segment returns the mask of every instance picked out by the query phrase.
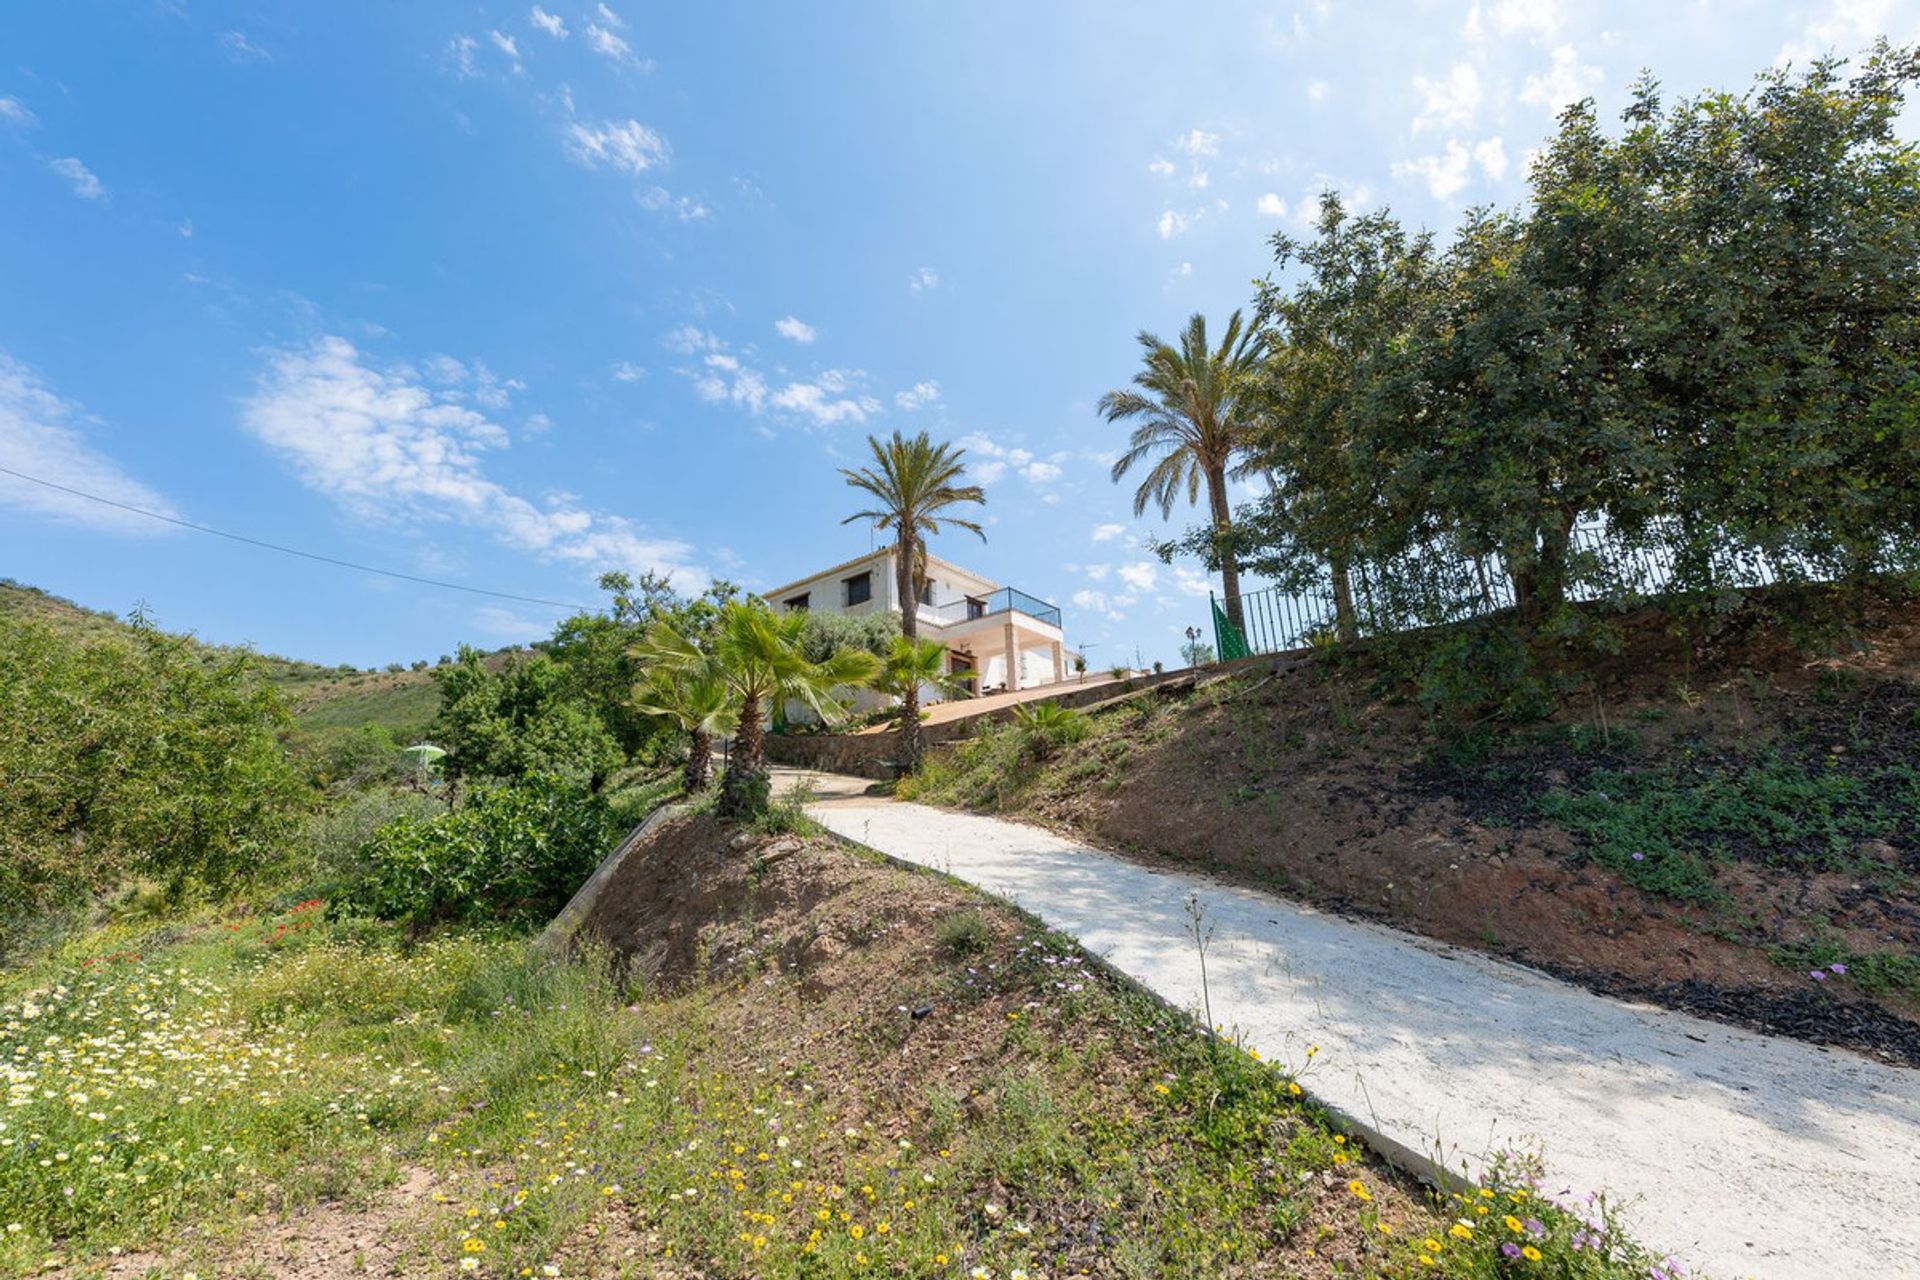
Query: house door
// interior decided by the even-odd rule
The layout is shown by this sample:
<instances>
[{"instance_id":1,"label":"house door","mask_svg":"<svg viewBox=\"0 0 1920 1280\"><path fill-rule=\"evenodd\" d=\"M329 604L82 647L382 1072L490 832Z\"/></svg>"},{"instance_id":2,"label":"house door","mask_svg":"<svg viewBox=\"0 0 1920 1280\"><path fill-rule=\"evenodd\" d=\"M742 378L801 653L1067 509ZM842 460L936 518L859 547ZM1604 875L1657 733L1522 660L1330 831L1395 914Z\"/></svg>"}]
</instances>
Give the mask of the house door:
<instances>
[{"instance_id":1,"label":"house door","mask_svg":"<svg viewBox=\"0 0 1920 1280\"><path fill-rule=\"evenodd\" d=\"M949 674L962 681L968 697L978 694L977 675L972 655L949 650L948 657Z\"/></svg>"}]
</instances>

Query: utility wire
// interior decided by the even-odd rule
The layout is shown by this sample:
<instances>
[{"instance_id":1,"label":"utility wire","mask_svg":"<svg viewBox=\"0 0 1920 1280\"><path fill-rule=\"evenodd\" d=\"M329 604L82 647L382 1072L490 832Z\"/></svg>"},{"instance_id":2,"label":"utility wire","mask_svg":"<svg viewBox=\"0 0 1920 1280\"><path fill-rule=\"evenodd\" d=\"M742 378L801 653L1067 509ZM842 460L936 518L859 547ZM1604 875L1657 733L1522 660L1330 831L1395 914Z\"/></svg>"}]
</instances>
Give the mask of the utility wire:
<instances>
[{"instance_id":1,"label":"utility wire","mask_svg":"<svg viewBox=\"0 0 1920 1280\"><path fill-rule=\"evenodd\" d=\"M0 466L0 473L73 496L165 523L256 547L326 564L417 584L518 602L589 611L592 606L515 594L413 575L298 549L214 528L144 509Z\"/></svg>"}]
</instances>

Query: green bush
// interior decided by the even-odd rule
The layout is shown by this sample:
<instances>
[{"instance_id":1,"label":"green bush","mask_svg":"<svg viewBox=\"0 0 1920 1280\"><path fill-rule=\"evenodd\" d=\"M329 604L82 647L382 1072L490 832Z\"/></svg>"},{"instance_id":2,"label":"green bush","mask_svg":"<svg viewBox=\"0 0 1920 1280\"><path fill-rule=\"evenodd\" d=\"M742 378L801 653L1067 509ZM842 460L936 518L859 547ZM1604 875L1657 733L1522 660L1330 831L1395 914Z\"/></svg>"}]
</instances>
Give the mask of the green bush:
<instances>
[{"instance_id":1,"label":"green bush","mask_svg":"<svg viewBox=\"0 0 1920 1280\"><path fill-rule=\"evenodd\" d=\"M622 824L603 799L572 783L537 775L514 784L476 791L460 809L431 819L405 816L380 828L359 852L367 867L366 878L347 896L350 906L374 915L419 925L448 920L530 922L552 916L580 886L622 833Z\"/></svg>"},{"instance_id":2,"label":"green bush","mask_svg":"<svg viewBox=\"0 0 1920 1280\"><path fill-rule=\"evenodd\" d=\"M315 893L346 892L369 875L371 868L364 855L369 844L381 830L402 820L427 822L446 812L445 805L429 796L410 791L372 790L352 795L308 817L292 840L292 877L308 881Z\"/></svg>"},{"instance_id":3,"label":"green bush","mask_svg":"<svg viewBox=\"0 0 1920 1280\"><path fill-rule=\"evenodd\" d=\"M1078 710L1066 707L1054 701L1017 705L1013 718L1026 754L1035 761L1048 760L1058 749L1084 739L1091 727L1086 716Z\"/></svg>"},{"instance_id":4,"label":"green bush","mask_svg":"<svg viewBox=\"0 0 1920 1280\"><path fill-rule=\"evenodd\" d=\"M35 622L0 616L0 702L6 721L0 736L0 955L48 919L82 909L91 897L136 877L151 877L176 896L190 888L218 890L241 878L278 853L299 799L300 785L276 738L289 722L283 706L250 654L228 651L212 658L183 638L161 634L136 616L133 635L75 636Z\"/></svg>"}]
</instances>

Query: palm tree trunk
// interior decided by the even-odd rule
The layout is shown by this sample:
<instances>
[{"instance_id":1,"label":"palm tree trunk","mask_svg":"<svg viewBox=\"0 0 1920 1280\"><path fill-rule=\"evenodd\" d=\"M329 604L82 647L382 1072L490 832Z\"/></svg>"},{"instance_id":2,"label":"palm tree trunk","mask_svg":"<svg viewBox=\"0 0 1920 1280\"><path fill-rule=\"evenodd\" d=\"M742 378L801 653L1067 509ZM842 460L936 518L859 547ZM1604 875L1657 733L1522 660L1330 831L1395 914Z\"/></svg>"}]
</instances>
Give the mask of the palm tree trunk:
<instances>
[{"instance_id":1,"label":"palm tree trunk","mask_svg":"<svg viewBox=\"0 0 1920 1280\"><path fill-rule=\"evenodd\" d=\"M690 795L705 790L711 779L712 737L708 731L701 729L691 731L689 750L683 777L684 790Z\"/></svg>"},{"instance_id":2,"label":"palm tree trunk","mask_svg":"<svg viewBox=\"0 0 1920 1280\"><path fill-rule=\"evenodd\" d=\"M920 717L920 693L917 681L909 681L902 693L900 724L902 755L902 770L909 773L917 771L922 757L922 739Z\"/></svg>"},{"instance_id":3,"label":"palm tree trunk","mask_svg":"<svg viewBox=\"0 0 1920 1280\"><path fill-rule=\"evenodd\" d=\"M721 792L716 811L722 817L739 819L756 816L766 805L768 794L761 709L757 699L749 698L743 701L727 769L721 783Z\"/></svg>"},{"instance_id":4,"label":"palm tree trunk","mask_svg":"<svg viewBox=\"0 0 1920 1280\"><path fill-rule=\"evenodd\" d=\"M917 638L917 594L914 589L915 537L910 527L903 520L896 546L895 559L897 597L901 612L901 633L910 640Z\"/></svg>"},{"instance_id":5,"label":"palm tree trunk","mask_svg":"<svg viewBox=\"0 0 1920 1280\"><path fill-rule=\"evenodd\" d=\"M1239 582L1239 568L1232 544L1232 524L1227 495L1224 465L1207 467L1206 473L1217 548L1220 560L1225 608L1230 622L1244 637L1245 629Z\"/></svg>"}]
</instances>

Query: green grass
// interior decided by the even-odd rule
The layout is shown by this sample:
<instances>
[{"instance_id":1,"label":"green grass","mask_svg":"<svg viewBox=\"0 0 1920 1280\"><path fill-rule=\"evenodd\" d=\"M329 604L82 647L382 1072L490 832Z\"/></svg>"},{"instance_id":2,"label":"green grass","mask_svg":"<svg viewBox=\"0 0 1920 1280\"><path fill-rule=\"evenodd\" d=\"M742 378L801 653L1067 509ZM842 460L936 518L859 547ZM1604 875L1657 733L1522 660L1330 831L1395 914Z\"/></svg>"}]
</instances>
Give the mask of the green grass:
<instances>
[{"instance_id":1,"label":"green grass","mask_svg":"<svg viewBox=\"0 0 1920 1280\"><path fill-rule=\"evenodd\" d=\"M408 673L404 675L368 677L372 687L361 689L344 686L303 706L296 712L296 721L308 729L376 725L388 729L403 746L423 736L440 709L439 688L426 673Z\"/></svg>"},{"instance_id":2,"label":"green grass","mask_svg":"<svg viewBox=\"0 0 1920 1280\"><path fill-rule=\"evenodd\" d=\"M0 1114L0 1275L154 1246L209 1275L246 1247L251 1223L326 1197L364 1206L410 1169L430 1170L434 1196L408 1231L404 1270L517 1274L646 1274L653 1270L762 1277L1048 1273L1069 1252L1113 1276L1212 1275L1341 1241L1369 1274L1486 1277L1513 1275L1496 1251L1511 1240L1542 1249L1550 1274L1616 1280L1646 1275L1647 1256L1621 1238L1603 1255L1573 1247L1581 1216L1540 1201L1517 1175L1482 1193L1431 1203L1375 1166L1303 1097L1295 1074L1204 1036L1160 1005L1100 977L1065 939L1035 933L1006 942L959 925L942 932L969 941L933 995L989 1036L958 1080L929 1060L915 1095L892 1092L904 1033L889 1000L842 1015L855 1055L827 1071L713 1019L730 1001L765 1000L760 1026L797 1005L777 964L754 970L721 1001L709 987L666 998L621 990L599 958L549 963L516 936L455 932L409 947L391 927L302 904L266 916L206 916L153 928L113 927L73 941L29 970L0 976L0 1073L12 1104ZM610 1223L639 1224L637 1259L582 1261Z\"/></svg>"},{"instance_id":3,"label":"green grass","mask_svg":"<svg viewBox=\"0 0 1920 1280\"><path fill-rule=\"evenodd\" d=\"M1851 868L1858 843L1920 828L1920 771L1905 766L1858 774L1771 757L1747 763L1595 770L1578 787L1552 789L1532 801L1538 815L1578 836L1588 854L1643 889L1685 900L1714 900L1713 864L1744 858L1763 864L1812 871Z\"/></svg>"}]
</instances>

